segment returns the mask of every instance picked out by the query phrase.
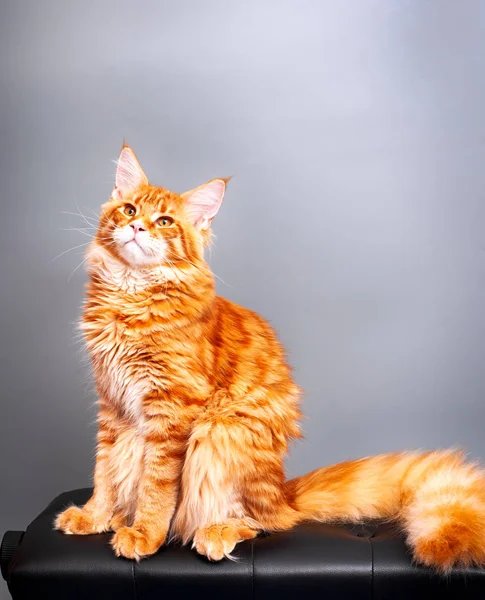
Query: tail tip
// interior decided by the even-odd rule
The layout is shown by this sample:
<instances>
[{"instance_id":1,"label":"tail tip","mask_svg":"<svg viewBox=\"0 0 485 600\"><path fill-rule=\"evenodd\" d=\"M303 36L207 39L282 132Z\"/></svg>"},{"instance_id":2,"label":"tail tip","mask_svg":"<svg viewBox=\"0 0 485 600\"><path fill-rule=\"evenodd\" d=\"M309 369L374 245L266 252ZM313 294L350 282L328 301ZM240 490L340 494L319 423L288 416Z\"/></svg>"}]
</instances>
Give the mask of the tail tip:
<instances>
[{"instance_id":1,"label":"tail tip","mask_svg":"<svg viewBox=\"0 0 485 600\"><path fill-rule=\"evenodd\" d=\"M450 522L441 525L433 532L417 539L414 544L414 557L418 563L435 569L443 574L447 574L455 566L467 567L473 564L481 565L485 564L485 539L483 532L479 532L474 528L464 523Z\"/></svg>"}]
</instances>

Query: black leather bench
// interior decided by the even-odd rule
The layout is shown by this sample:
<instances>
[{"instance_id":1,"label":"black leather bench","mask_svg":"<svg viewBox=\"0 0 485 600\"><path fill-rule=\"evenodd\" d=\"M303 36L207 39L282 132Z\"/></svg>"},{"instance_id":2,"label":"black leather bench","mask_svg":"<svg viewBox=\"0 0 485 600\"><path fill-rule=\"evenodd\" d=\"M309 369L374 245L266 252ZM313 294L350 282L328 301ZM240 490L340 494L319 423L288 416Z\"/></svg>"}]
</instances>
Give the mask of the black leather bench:
<instances>
[{"instance_id":1,"label":"black leather bench","mask_svg":"<svg viewBox=\"0 0 485 600\"><path fill-rule=\"evenodd\" d=\"M200 593L212 600L284 599L367 600L373 599L412 600L437 598L442 599L485 599L485 570L473 568L455 571L445 579L426 569L414 566L402 538L388 525L342 527L314 524L302 525L291 531L261 537L238 545L235 553L239 560L211 563L188 548L175 546L164 547L154 556L137 563L115 557L108 543L111 534L84 537L64 535L52 529L53 517L64 507L72 503L84 504L92 490L82 489L61 494L22 532L7 532L4 537L1 554L2 572L14 600L136 600L170 598L172 593L178 599L193 599Z\"/></svg>"}]
</instances>

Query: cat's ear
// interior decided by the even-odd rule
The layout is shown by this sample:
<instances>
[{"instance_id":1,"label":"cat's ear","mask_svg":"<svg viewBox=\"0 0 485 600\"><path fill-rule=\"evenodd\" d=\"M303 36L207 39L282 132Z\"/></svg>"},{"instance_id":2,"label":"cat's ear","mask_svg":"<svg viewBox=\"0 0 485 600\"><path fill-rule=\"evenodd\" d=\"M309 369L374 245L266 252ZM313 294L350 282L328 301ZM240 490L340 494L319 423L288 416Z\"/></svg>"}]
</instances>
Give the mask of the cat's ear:
<instances>
[{"instance_id":1,"label":"cat's ear","mask_svg":"<svg viewBox=\"0 0 485 600\"><path fill-rule=\"evenodd\" d=\"M185 206L186 212L190 220L195 227L200 230L208 229L212 220L218 212L222 202L227 184L231 177L227 178L220 178L214 179L200 186L182 194L182 197L185 201Z\"/></svg>"},{"instance_id":2,"label":"cat's ear","mask_svg":"<svg viewBox=\"0 0 485 600\"><path fill-rule=\"evenodd\" d=\"M125 195L130 193L142 186L148 184L148 180L136 157L134 151L128 146L124 144L117 162L117 167L115 181L115 186L112 195L114 199L119 199Z\"/></svg>"}]
</instances>

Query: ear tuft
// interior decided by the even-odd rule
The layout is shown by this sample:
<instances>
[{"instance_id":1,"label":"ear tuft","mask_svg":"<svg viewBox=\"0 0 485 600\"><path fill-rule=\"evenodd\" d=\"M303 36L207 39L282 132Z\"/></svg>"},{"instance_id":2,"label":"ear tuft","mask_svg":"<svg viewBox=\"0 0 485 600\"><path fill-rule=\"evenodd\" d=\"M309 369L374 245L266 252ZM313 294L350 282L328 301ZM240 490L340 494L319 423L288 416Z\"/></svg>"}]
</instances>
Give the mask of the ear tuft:
<instances>
[{"instance_id":1,"label":"ear tuft","mask_svg":"<svg viewBox=\"0 0 485 600\"><path fill-rule=\"evenodd\" d=\"M212 220L217 213L221 205L224 195L226 186L231 177L227 178L220 178L214 179L194 189L184 193L182 197L185 201L185 208L189 219L196 228L200 230L208 229Z\"/></svg>"},{"instance_id":2,"label":"ear tuft","mask_svg":"<svg viewBox=\"0 0 485 600\"><path fill-rule=\"evenodd\" d=\"M137 159L135 154L131 148L127 146L125 140L123 140L123 146L117 162L117 166L115 182L115 186L113 192L113 196L118 198L137 189L142 186L148 184L148 180Z\"/></svg>"}]
</instances>

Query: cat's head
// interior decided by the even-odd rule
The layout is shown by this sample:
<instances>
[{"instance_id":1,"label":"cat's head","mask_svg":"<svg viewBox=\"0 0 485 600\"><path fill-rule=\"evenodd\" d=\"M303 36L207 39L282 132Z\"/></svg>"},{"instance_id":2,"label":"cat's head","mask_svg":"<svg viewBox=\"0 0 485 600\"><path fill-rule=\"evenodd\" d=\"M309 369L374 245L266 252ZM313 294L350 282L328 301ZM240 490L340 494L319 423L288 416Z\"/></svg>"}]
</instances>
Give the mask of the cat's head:
<instances>
[{"instance_id":1,"label":"cat's head","mask_svg":"<svg viewBox=\"0 0 485 600\"><path fill-rule=\"evenodd\" d=\"M150 184L133 151L130 147L124 145L117 163L115 184L109 201L103 205L96 242L112 255L124 263L136 268L167 266L178 264L182 261L193 262L202 258L204 246L210 241L210 226L212 220L220 208L228 179L214 179L181 195Z\"/></svg>"}]
</instances>

